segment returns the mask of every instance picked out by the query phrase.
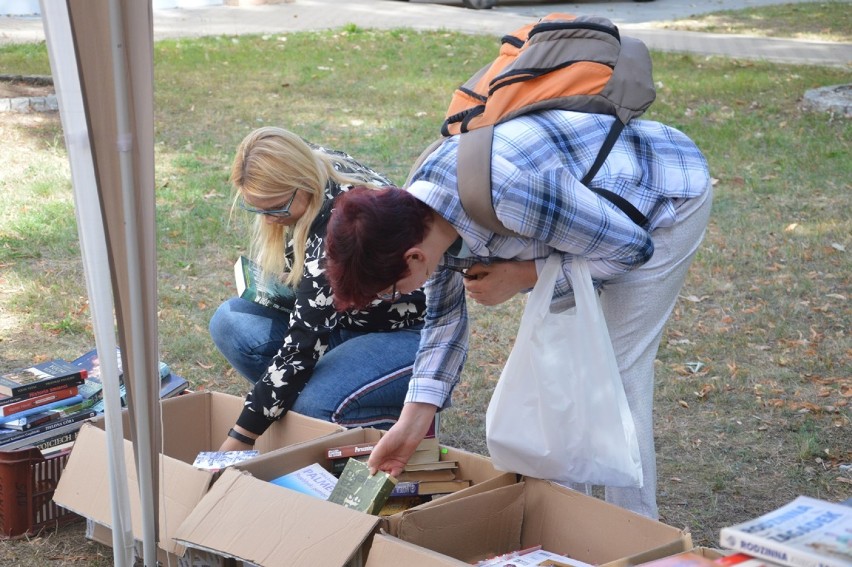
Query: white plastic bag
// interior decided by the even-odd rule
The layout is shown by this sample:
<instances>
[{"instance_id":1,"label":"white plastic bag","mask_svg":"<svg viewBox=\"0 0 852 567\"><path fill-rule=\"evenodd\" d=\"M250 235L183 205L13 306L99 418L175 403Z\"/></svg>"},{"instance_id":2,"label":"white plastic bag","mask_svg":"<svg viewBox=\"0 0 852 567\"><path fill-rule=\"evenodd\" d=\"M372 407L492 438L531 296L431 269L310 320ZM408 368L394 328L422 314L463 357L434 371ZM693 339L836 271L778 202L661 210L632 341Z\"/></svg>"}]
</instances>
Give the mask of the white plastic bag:
<instances>
[{"instance_id":1,"label":"white plastic bag","mask_svg":"<svg viewBox=\"0 0 852 567\"><path fill-rule=\"evenodd\" d=\"M561 261L560 254L551 254L527 302L515 343L491 399L486 416L486 441L494 466L498 469L543 479L621 487L641 487L643 476L636 433L598 297L594 290L586 260L574 258L572 270L576 307L560 313L550 313L550 304Z\"/></svg>"}]
</instances>

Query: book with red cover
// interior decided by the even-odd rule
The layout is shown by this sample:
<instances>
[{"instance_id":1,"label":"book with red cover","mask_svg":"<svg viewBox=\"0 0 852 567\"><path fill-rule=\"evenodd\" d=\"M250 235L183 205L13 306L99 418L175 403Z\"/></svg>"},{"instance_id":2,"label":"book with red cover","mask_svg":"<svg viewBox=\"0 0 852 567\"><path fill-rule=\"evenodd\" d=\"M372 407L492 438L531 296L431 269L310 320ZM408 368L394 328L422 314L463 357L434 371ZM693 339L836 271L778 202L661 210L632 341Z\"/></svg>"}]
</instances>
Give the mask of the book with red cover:
<instances>
[{"instance_id":1,"label":"book with red cover","mask_svg":"<svg viewBox=\"0 0 852 567\"><path fill-rule=\"evenodd\" d=\"M0 374L0 393L9 396L16 396L22 394L36 392L42 392L59 385L81 385L86 381L87 371L61 359L56 359L51 361L36 364L30 367L14 370Z\"/></svg>"},{"instance_id":2,"label":"book with red cover","mask_svg":"<svg viewBox=\"0 0 852 567\"><path fill-rule=\"evenodd\" d=\"M72 397L77 395L78 391L78 386L74 385L72 386L62 387L45 394L35 396L19 401L0 406L0 415L5 417L26 410L41 406L50 403Z\"/></svg>"},{"instance_id":3,"label":"book with red cover","mask_svg":"<svg viewBox=\"0 0 852 567\"><path fill-rule=\"evenodd\" d=\"M67 384L61 384L46 389L37 391L20 394L13 396L11 396L0 394L0 406L4 406L10 404L20 401L44 395L50 393L63 390L69 387Z\"/></svg>"}]
</instances>

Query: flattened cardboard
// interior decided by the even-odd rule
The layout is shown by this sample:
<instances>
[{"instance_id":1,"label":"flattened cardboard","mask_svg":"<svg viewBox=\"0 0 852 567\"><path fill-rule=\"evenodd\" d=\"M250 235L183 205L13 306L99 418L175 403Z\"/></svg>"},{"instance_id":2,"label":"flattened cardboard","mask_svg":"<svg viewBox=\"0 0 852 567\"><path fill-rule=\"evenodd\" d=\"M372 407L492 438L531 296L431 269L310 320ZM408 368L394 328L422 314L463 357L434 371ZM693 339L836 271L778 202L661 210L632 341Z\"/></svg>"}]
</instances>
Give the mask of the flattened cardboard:
<instances>
[{"instance_id":1,"label":"flattened cardboard","mask_svg":"<svg viewBox=\"0 0 852 567\"><path fill-rule=\"evenodd\" d=\"M159 548L181 557L186 549L172 540L172 535L205 494L216 477L214 473L199 470L191 465L199 451L217 450L236 420L243 406L243 398L220 393L200 392L163 400L161 406L164 438L161 475L160 538ZM75 443L54 495L54 502L107 527L112 525L109 497L108 465L106 451L107 439L104 420L84 425ZM272 426L257 442L256 448L263 453L345 430L340 426L291 412ZM138 541L142 539L141 508L131 441L125 440L124 450L133 534ZM125 438L130 436L128 411L123 413Z\"/></svg>"},{"instance_id":2,"label":"flattened cardboard","mask_svg":"<svg viewBox=\"0 0 852 567\"><path fill-rule=\"evenodd\" d=\"M534 479L526 479L519 483L457 499L437 503L433 506L406 511L398 525L397 536L403 540L467 563L539 544L545 549L592 564L613 567L637 564L692 549L691 535L685 532L550 482ZM377 563L374 567L392 567Z\"/></svg>"}]
</instances>

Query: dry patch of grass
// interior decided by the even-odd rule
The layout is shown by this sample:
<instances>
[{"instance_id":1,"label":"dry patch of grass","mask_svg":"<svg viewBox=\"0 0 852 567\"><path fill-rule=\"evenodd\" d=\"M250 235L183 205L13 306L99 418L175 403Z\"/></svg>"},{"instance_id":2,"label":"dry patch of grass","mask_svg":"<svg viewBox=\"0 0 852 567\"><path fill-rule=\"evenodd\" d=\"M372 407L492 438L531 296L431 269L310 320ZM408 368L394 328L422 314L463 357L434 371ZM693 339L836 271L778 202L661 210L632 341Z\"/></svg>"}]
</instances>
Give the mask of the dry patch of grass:
<instances>
[{"instance_id":1,"label":"dry patch of grass","mask_svg":"<svg viewBox=\"0 0 852 567\"><path fill-rule=\"evenodd\" d=\"M725 34L737 34L764 37L787 38L816 41L845 42L852 42L852 11L848 2L825 2L788 4L738 10L723 11L659 24L658 26L667 29Z\"/></svg>"}]
</instances>

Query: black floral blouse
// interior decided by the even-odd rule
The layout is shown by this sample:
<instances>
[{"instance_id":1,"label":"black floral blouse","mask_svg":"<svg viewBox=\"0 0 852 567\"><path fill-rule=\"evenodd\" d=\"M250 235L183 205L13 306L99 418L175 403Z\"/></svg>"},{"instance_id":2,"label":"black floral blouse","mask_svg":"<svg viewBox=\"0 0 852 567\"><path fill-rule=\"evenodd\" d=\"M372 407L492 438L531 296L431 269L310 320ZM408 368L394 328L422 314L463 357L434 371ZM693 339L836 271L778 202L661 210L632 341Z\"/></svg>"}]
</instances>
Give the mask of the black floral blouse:
<instances>
[{"instance_id":1,"label":"black floral blouse","mask_svg":"<svg viewBox=\"0 0 852 567\"><path fill-rule=\"evenodd\" d=\"M351 188L329 180L326 190L325 201L309 232L303 276L296 290L296 301L290 320L290 326L281 348L271 362L270 368L246 397L245 406L236 424L254 433L262 434L272 422L282 417L293 405L297 397L310 378L315 366L327 349L332 330L337 326L362 331L390 331L421 324L425 315L425 296L421 290L404 296L394 303L377 301L366 310L339 313L334 309L331 290L322 266L325 251L324 240L331 211L336 197ZM359 163L345 153L316 146L311 146L332 157L336 169L373 184L392 185L386 177Z\"/></svg>"}]
</instances>

